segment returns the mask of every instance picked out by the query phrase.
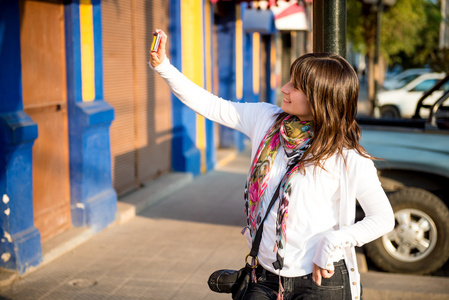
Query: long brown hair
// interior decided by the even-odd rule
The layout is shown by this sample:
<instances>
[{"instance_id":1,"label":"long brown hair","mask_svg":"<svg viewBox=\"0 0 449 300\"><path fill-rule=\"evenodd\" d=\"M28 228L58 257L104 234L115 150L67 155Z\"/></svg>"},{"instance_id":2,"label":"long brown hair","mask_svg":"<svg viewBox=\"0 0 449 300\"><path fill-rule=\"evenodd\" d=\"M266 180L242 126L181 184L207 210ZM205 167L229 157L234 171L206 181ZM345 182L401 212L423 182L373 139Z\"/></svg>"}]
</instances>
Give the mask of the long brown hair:
<instances>
[{"instance_id":1,"label":"long brown hair","mask_svg":"<svg viewBox=\"0 0 449 300\"><path fill-rule=\"evenodd\" d=\"M310 105L313 117L312 121L314 133L310 148L306 151L301 163L312 163L316 166L322 167L325 160L335 153L342 154L343 148L354 149L362 156L373 159L359 143L361 132L356 120L359 85L358 78L352 66L343 58L337 54L325 53L308 53L295 60L290 69L290 76L295 88L300 90L306 95ZM276 119L276 125L279 125L288 114L282 111Z\"/></svg>"}]
</instances>

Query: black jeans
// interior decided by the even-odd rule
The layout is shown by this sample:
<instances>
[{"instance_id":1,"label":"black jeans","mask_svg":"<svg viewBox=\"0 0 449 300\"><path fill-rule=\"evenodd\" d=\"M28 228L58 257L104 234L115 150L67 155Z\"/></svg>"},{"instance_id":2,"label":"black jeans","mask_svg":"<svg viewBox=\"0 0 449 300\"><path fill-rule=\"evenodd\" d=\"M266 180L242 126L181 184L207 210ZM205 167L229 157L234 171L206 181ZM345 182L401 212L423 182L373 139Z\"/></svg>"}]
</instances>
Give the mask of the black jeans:
<instances>
[{"instance_id":1,"label":"black jeans","mask_svg":"<svg viewBox=\"0 0 449 300\"><path fill-rule=\"evenodd\" d=\"M312 274L308 274L303 276L290 278L288 277L281 277L281 281L284 289L284 300L314 299L339 300L351 300L351 295L348 272L344 260L342 260L334 264L336 270L331 278L322 278L322 282L321 286L317 285L312 278ZM256 270L257 282L250 285L246 294L243 300L276 300L279 288L279 276L263 269L260 265Z\"/></svg>"}]
</instances>

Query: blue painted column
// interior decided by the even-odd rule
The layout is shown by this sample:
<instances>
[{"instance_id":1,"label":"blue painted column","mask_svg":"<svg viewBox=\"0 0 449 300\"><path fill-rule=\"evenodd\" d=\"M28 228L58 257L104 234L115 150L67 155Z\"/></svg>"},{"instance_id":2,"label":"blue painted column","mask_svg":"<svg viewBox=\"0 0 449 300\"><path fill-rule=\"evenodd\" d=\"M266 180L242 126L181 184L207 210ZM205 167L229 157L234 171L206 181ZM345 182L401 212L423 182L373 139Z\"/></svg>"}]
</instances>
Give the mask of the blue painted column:
<instances>
[{"instance_id":1,"label":"blue painted column","mask_svg":"<svg viewBox=\"0 0 449 300\"><path fill-rule=\"evenodd\" d=\"M92 228L94 232L99 231L114 221L117 208L117 196L112 184L109 127L114 118L114 110L103 98L102 42L101 37L101 9L100 0L80 0L74 0L65 5L65 20L67 67L67 80L69 127L70 184L71 194L71 213L73 225L78 227L85 226ZM88 43L91 36L93 41L86 44L86 39ZM80 28L89 24L92 26ZM82 7L83 14L79 15Z\"/></svg>"},{"instance_id":2,"label":"blue painted column","mask_svg":"<svg viewBox=\"0 0 449 300\"><path fill-rule=\"evenodd\" d=\"M215 93L214 88L213 76L214 72L214 63L213 65L214 57L213 34L214 14L212 5L209 0L203 0L204 10L204 42L204 51L206 60L204 72L205 76L205 86L211 93ZM214 169L216 164L215 128L214 122L206 119L205 124L206 122L206 167L207 171Z\"/></svg>"},{"instance_id":3,"label":"blue painted column","mask_svg":"<svg viewBox=\"0 0 449 300\"><path fill-rule=\"evenodd\" d=\"M196 137L197 133L196 126L196 113L186 106L172 94L172 123L173 128L172 151L172 168L174 171L187 172L197 175L201 173L201 154L196 145ZM181 0L171 0L169 5L170 9L169 14L169 34L170 44L169 55L170 61L176 68L182 72L182 63L183 55L182 51L181 14ZM196 37L192 37L193 42Z\"/></svg>"},{"instance_id":4,"label":"blue painted column","mask_svg":"<svg viewBox=\"0 0 449 300\"><path fill-rule=\"evenodd\" d=\"M254 87L253 74L254 70L254 66L253 62L254 58L253 53L253 33L244 33L243 38L243 52L244 58L243 63L244 61L243 74L243 96L244 94L243 100L246 102L259 102L259 94L255 94L253 87ZM258 73L257 76L261 76Z\"/></svg>"},{"instance_id":5,"label":"blue painted column","mask_svg":"<svg viewBox=\"0 0 449 300\"><path fill-rule=\"evenodd\" d=\"M0 267L18 271L22 275L30 267L38 265L42 259L40 232L34 227L33 214L32 157L32 147L38 135L37 126L23 111L22 90L21 56L20 47L20 24L19 1L12 1L0 0L0 149Z\"/></svg>"},{"instance_id":6,"label":"blue painted column","mask_svg":"<svg viewBox=\"0 0 449 300\"><path fill-rule=\"evenodd\" d=\"M259 94L255 95L253 87L254 87L253 76L254 71L253 56L253 33L249 33L242 29L242 39L243 71L243 86L242 84L243 92L242 91L243 97L242 101L247 102L259 102ZM237 147L240 151L244 150L244 140L250 140L247 136L240 133L235 133L238 135L237 142ZM242 20L248 5L247 3L240 4L241 10L241 18ZM257 76L261 76L258 73Z\"/></svg>"},{"instance_id":7,"label":"blue painted column","mask_svg":"<svg viewBox=\"0 0 449 300\"><path fill-rule=\"evenodd\" d=\"M242 40L243 50L242 48L243 54L243 100L246 102L258 102L258 95L255 94L253 88L253 74L254 70L253 61L253 42L252 38L253 32L247 32L243 30ZM241 11L242 17L248 8L248 3L243 3L239 6L241 6Z\"/></svg>"},{"instance_id":8,"label":"blue painted column","mask_svg":"<svg viewBox=\"0 0 449 300\"><path fill-rule=\"evenodd\" d=\"M240 101L237 98L236 73L236 11L235 10L227 11L226 15L216 16L217 35L218 51L217 55L221 58L218 61L218 74L219 78L218 87L219 96L230 101ZM239 151L244 150L243 135L239 132L220 125L220 147L225 148L235 148Z\"/></svg>"}]
</instances>

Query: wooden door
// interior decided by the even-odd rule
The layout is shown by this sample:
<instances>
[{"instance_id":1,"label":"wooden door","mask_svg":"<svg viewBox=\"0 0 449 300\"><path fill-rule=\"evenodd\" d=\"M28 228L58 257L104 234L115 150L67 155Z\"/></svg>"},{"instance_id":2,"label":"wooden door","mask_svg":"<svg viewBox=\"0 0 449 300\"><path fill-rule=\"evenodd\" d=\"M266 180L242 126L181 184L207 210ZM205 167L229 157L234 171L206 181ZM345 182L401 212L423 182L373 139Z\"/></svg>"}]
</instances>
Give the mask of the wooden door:
<instances>
[{"instance_id":1,"label":"wooden door","mask_svg":"<svg viewBox=\"0 0 449 300\"><path fill-rule=\"evenodd\" d=\"M20 2L21 8L21 50L24 111L38 124L38 136L33 147L33 192L34 220L35 226L40 230L42 242L71 227L68 150L68 136L65 49L64 28L64 8L61 1L35 1L23 0Z\"/></svg>"}]
</instances>

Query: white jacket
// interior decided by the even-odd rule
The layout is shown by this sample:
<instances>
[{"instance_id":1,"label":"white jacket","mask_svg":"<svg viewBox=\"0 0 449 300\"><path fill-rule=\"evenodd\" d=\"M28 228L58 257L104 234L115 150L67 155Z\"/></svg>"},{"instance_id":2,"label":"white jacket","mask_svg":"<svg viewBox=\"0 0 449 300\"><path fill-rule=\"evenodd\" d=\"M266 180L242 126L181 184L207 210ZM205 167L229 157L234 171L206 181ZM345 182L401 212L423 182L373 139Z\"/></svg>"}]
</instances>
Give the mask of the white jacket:
<instances>
[{"instance_id":1,"label":"white jacket","mask_svg":"<svg viewBox=\"0 0 449 300\"><path fill-rule=\"evenodd\" d=\"M287 222L287 242L285 248L284 266L280 273L287 278L311 274L314 263L323 268L333 270L333 263L344 258L348 269L351 285L352 299L360 299L360 276L358 272L354 247L363 245L391 231L394 226L394 215L390 204L380 184L375 166L371 160L361 156L354 150L344 150L345 160L341 155L335 154L327 159L324 164L325 170L310 165L306 166L305 174L297 174L294 178ZM282 111L279 107L265 103L242 103L227 101L212 94L192 82L182 74L165 58L164 62L154 69L162 76L178 99L199 114L211 120L244 133L252 140L252 160L268 128L272 126L276 114ZM278 203L275 203L264 224L263 235L258 256L259 262L265 269L278 274L272 264L277 259L273 251L276 238L275 227ZM279 151L272 167L270 180L263 196L263 205L267 207L276 188L286 170L286 160L284 151ZM365 212L365 218L355 224L356 198ZM251 249L251 237L246 229L248 245Z\"/></svg>"}]
</instances>

